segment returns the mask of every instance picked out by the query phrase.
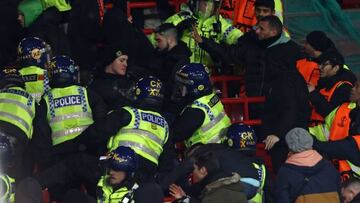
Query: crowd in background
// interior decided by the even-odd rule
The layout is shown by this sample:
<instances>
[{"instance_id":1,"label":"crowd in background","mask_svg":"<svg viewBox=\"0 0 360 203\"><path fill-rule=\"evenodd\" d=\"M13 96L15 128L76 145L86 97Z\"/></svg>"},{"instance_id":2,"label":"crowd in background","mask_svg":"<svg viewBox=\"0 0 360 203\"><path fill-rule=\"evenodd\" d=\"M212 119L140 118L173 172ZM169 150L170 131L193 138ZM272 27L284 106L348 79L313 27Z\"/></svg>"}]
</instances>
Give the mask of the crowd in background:
<instances>
[{"instance_id":1,"label":"crowd in background","mask_svg":"<svg viewBox=\"0 0 360 203\"><path fill-rule=\"evenodd\" d=\"M360 202L360 84L334 43L323 31L317 30L307 33L303 46L292 40L275 8L280 1L268 0L256 0L254 6L256 23L246 29L239 29L218 13L222 0L192 0L181 6L181 12L175 13L168 1L158 0L157 7L161 23L148 37L143 31L144 21L141 9L135 9L130 19L126 14L126 1L42 0L21 0L0 2L0 31L0 157L1 165L0 202L42 202L44 193L49 193L49 201L68 202L227 202L298 202ZM222 94L211 81L212 74L244 75L246 97L265 96L265 103L249 105L250 117L262 119L261 126L251 126L231 122L221 101ZM258 143L263 143L271 158L271 164L256 155ZM229 96L239 96L240 84L230 83ZM104 4L111 3L112 8L104 9Z\"/></svg>"}]
</instances>

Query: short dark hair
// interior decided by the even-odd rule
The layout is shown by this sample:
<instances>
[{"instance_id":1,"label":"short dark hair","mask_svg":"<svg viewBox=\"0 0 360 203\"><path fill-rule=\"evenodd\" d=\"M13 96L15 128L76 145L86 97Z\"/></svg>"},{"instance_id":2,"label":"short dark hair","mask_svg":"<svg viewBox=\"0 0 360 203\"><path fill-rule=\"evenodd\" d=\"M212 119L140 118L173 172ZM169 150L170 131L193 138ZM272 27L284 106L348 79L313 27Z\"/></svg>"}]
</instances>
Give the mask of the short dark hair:
<instances>
[{"instance_id":1,"label":"short dark hair","mask_svg":"<svg viewBox=\"0 0 360 203\"><path fill-rule=\"evenodd\" d=\"M274 0L256 0L255 3L255 7L264 6L262 7L271 8L269 9L273 10L275 9L275 5Z\"/></svg>"},{"instance_id":2,"label":"short dark hair","mask_svg":"<svg viewBox=\"0 0 360 203\"><path fill-rule=\"evenodd\" d=\"M283 25L282 23L278 17L274 15L269 15L271 16L266 16L262 18L261 18L259 22L268 22L270 27L276 30L276 32L280 34L280 32L281 34L283 29Z\"/></svg>"},{"instance_id":3,"label":"short dark hair","mask_svg":"<svg viewBox=\"0 0 360 203\"><path fill-rule=\"evenodd\" d=\"M175 26L171 23L165 23L160 25L155 29L155 33L156 33L166 36L173 36L173 37L177 38L177 30L176 26Z\"/></svg>"},{"instance_id":4,"label":"short dark hair","mask_svg":"<svg viewBox=\"0 0 360 203\"><path fill-rule=\"evenodd\" d=\"M220 162L216 156L213 152L206 152L204 153L195 155L193 158L194 158L195 163L199 168L204 167L207 169L208 174L214 174L219 171L221 167Z\"/></svg>"},{"instance_id":5,"label":"short dark hair","mask_svg":"<svg viewBox=\"0 0 360 203\"><path fill-rule=\"evenodd\" d=\"M356 185L360 186L360 179L355 177L352 177L347 180L343 182L342 187L345 188L351 185Z\"/></svg>"},{"instance_id":6,"label":"short dark hair","mask_svg":"<svg viewBox=\"0 0 360 203\"><path fill-rule=\"evenodd\" d=\"M317 60L319 64L322 64L327 62L328 61L333 66L339 65L339 70L340 72L343 68L344 64L344 59L342 55L337 51L333 50L328 51L324 52L318 57L318 59Z\"/></svg>"}]
</instances>

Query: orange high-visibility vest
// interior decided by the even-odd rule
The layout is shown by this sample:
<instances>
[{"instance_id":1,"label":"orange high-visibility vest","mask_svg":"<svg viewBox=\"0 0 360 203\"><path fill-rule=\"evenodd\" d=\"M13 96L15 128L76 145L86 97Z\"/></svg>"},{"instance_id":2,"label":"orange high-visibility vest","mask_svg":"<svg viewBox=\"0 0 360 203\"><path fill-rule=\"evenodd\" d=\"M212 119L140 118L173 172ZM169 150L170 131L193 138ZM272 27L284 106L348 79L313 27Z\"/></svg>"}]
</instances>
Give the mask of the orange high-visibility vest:
<instances>
[{"instance_id":1,"label":"orange high-visibility vest","mask_svg":"<svg viewBox=\"0 0 360 203\"><path fill-rule=\"evenodd\" d=\"M319 79L320 77L320 70L317 63L309 60L306 58L305 58L297 61L296 66L298 70L305 80L308 83L316 87Z\"/></svg>"},{"instance_id":2,"label":"orange high-visibility vest","mask_svg":"<svg viewBox=\"0 0 360 203\"><path fill-rule=\"evenodd\" d=\"M356 143L359 150L360 150L360 135L357 135L353 136L353 137Z\"/></svg>"},{"instance_id":3,"label":"orange high-visibility vest","mask_svg":"<svg viewBox=\"0 0 360 203\"><path fill-rule=\"evenodd\" d=\"M349 108L349 103L345 103L341 105L340 106L337 110L330 128L329 140L332 141L340 140L345 138L349 136L349 132L351 120L350 116L349 116L352 109L353 108ZM340 173L348 172L353 170L347 160L337 160L338 162L338 169ZM360 136L353 136L356 142L359 149L360 149Z\"/></svg>"},{"instance_id":4,"label":"orange high-visibility vest","mask_svg":"<svg viewBox=\"0 0 360 203\"><path fill-rule=\"evenodd\" d=\"M330 128L329 135L329 141L335 141L343 139L349 135L348 131L349 132L351 120L349 116L350 112L351 112L352 108L348 108L349 104L348 102L346 103L341 104L337 110Z\"/></svg>"},{"instance_id":5,"label":"orange high-visibility vest","mask_svg":"<svg viewBox=\"0 0 360 203\"><path fill-rule=\"evenodd\" d=\"M244 25L248 27L250 27L254 26L257 22L257 20L255 16L255 4L256 0L236 0L235 10L234 17L234 24L239 24ZM282 23L283 23L283 5L282 0L276 0L274 1L275 5L275 15L278 16Z\"/></svg>"},{"instance_id":6,"label":"orange high-visibility vest","mask_svg":"<svg viewBox=\"0 0 360 203\"><path fill-rule=\"evenodd\" d=\"M238 1L235 8L235 16L234 23L237 24L245 25L246 26L251 27L255 25L257 21L255 15L255 0L238 0Z\"/></svg>"},{"instance_id":7,"label":"orange high-visibility vest","mask_svg":"<svg viewBox=\"0 0 360 203\"><path fill-rule=\"evenodd\" d=\"M348 81L340 81L336 83L332 88L328 90L325 88L324 88L320 90L320 94L323 95L328 102L330 101L333 95L333 94L337 88L338 87L343 84L348 84L352 86L352 83ZM317 125L321 123L324 123L324 117L317 113L314 107L312 107L311 119L310 120L313 125Z\"/></svg>"}]
</instances>

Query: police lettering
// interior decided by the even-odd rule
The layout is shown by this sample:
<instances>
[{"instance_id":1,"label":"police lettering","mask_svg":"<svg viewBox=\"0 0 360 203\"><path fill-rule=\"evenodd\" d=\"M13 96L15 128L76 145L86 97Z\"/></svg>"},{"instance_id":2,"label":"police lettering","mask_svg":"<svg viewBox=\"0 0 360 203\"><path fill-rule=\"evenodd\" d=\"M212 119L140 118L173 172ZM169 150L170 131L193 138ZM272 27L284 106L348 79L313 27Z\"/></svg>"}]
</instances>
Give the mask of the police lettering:
<instances>
[{"instance_id":1,"label":"police lettering","mask_svg":"<svg viewBox=\"0 0 360 203\"><path fill-rule=\"evenodd\" d=\"M144 121L152 123L160 126L163 127L165 126L165 122L164 118L151 114L147 113L143 113L142 111L141 115L141 119Z\"/></svg>"},{"instance_id":2,"label":"police lettering","mask_svg":"<svg viewBox=\"0 0 360 203\"><path fill-rule=\"evenodd\" d=\"M30 94L26 92L21 90L11 89L6 89L8 90L4 90L0 92L9 93L16 94L30 99L31 95Z\"/></svg>"},{"instance_id":3,"label":"police lettering","mask_svg":"<svg viewBox=\"0 0 360 203\"><path fill-rule=\"evenodd\" d=\"M81 96L79 95L70 95L72 96L68 96L54 99L54 107L57 108L68 106L75 105L80 105L82 104L81 100Z\"/></svg>"},{"instance_id":4,"label":"police lettering","mask_svg":"<svg viewBox=\"0 0 360 203\"><path fill-rule=\"evenodd\" d=\"M153 80L151 81L150 82L150 86L154 88L160 89L162 85L163 84L159 81L155 81Z\"/></svg>"},{"instance_id":5,"label":"police lettering","mask_svg":"<svg viewBox=\"0 0 360 203\"><path fill-rule=\"evenodd\" d=\"M31 74L33 75L23 75L22 77L25 83L26 82L32 82L37 81L37 75L35 74Z\"/></svg>"}]
</instances>

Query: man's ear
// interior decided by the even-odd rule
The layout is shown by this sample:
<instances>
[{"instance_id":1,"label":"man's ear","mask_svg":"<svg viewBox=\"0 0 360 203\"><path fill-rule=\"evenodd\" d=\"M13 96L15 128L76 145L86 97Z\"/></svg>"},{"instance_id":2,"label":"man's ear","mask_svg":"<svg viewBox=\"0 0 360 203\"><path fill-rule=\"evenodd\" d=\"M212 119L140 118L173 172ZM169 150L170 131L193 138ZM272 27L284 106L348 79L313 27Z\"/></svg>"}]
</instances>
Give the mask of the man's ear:
<instances>
[{"instance_id":1,"label":"man's ear","mask_svg":"<svg viewBox=\"0 0 360 203\"><path fill-rule=\"evenodd\" d=\"M335 65L334 67L333 65L333 70L336 72L338 72L340 68L340 66L339 65Z\"/></svg>"}]
</instances>

